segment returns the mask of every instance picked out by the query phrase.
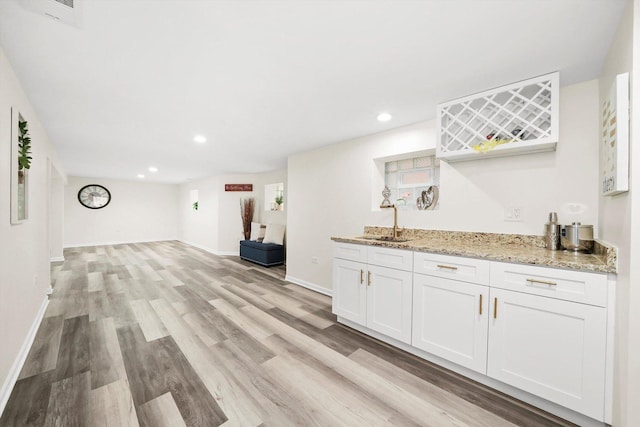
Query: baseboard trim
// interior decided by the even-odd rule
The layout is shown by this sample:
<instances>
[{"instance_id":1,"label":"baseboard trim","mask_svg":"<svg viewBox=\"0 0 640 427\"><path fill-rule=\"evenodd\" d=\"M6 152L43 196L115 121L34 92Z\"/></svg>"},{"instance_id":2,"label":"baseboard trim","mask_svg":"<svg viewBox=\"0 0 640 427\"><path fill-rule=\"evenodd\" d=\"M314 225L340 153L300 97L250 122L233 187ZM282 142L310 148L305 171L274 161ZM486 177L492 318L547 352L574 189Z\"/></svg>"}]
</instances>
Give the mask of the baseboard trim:
<instances>
[{"instance_id":1,"label":"baseboard trim","mask_svg":"<svg viewBox=\"0 0 640 427\"><path fill-rule=\"evenodd\" d=\"M100 246L119 245L124 244L147 243L156 242L173 241L180 240L176 238L163 238L161 239L153 239L139 240L119 241L97 242L92 243L72 244L65 245L63 249L86 247Z\"/></svg>"},{"instance_id":2,"label":"baseboard trim","mask_svg":"<svg viewBox=\"0 0 640 427\"><path fill-rule=\"evenodd\" d=\"M34 340L38 329L44 316L49 300L48 296L45 297L33 323L13 364L0 390L0 416L2 415L13 389L16 383L21 370L25 362Z\"/></svg>"},{"instance_id":3,"label":"baseboard trim","mask_svg":"<svg viewBox=\"0 0 640 427\"><path fill-rule=\"evenodd\" d=\"M178 239L178 241L187 245L203 250L209 253L215 254L216 251L215 250L210 248L203 245L197 244L189 241Z\"/></svg>"},{"instance_id":4,"label":"baseboard trim","mask_svg":"<svg viewBox=\"0 0 640 427\"><path fill-rule=\"evenodd\" d=\"M183 243L205 251L214 255L221 256L239 256L239 248L238 251L220 251L192 242L178 239L178 241L179 241Z\"/></svg>"},{"instance_id":5,"label":"baseboard trim","mask_svg":"<svg viewBox=\"0 0 640 427\"><path fill-rule=\"evenodd\" d=\"M61 257L52 257L50 258L50 262L64 262L65 260L64 256L59 256Z\"/></svg>"},{"instance_id":6,"label":"baseboard trim","mask_svg":"<svg viewBox=\"0 0 640 427\"><path fill-rule=\"evenodd\" d=\"M332 297L332 290L310 282L294 277L290 275L286 275L285 280L297 285L301 286L316 292L327 296Z\"/></svg>"},{"instance_id":7,"label":"baseboard trim","mask_svg":"<svg viewBox=\"0 0 640 427\"><path fill-rule=\"evenodd\" d=\"M237 251L214 251L213 254L220 256L239 256L239 250Z\"/></svg>"}]
</instances>

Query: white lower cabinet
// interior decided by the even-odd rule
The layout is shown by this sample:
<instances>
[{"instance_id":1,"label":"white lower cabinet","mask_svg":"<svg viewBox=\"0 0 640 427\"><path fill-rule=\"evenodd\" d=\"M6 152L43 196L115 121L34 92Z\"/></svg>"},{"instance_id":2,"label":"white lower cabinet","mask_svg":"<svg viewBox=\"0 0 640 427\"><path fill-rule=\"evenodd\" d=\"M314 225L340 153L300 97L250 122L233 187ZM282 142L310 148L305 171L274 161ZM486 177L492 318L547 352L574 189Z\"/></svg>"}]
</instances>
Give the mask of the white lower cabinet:
<instances>
[{"instance_id":1,"label":"white lower cabinet","mask_svg":"<svg viewBox=\"0 0 640 427\"><path fill-rule=\"evenodd\" d=\"M489 331L488 376L496 379L601 421L604 415L606 324L607 313L605 308L500 289L491 288L491 317Z\"/></svg>"},{"instance_id":2,"label":"white lower cabinet","mask_svg":"<svg viewBox=\"0 0 640 427\"><path fill-rule=\"evenodd\" d=\"M484 374L486 373L487 349L489 288L485 286L419 274L414 274L413 317L412 346Z\"/></svg>"},{"instance_id":3,"label":"white lower cabinet","mask_svg":"<svg viewBox=\"0 0 640 427\"><path fill-rule=\"evenodd\" d=\"M336 315L435 356L492 378L497 389L506 384L599 421L610 421L611 398L610 394L611 356L607 342L607 318L613 308L606 275L528 265L514 264L396 249L336 243L333 270L333 311Z\"/></svg>"},{"instance_id":4,"label":"white lower cabinet","mask_svg":"<svg viewBox=\"0 0 640 427\"><path fill-rule=\"evenodd\" d=\"M337 315L407 344L411 343L412 301L412 282L411 263L406 266L407 261L412 259L410 251L403 251L384 248L377 248L369 251L368 258L403 268L403 270L338 258L333 259L333 313ZM355 254L355 251L349 251L349 244L340 244L335 252ZM403 255L402 252L408 252L409 256Z\"/></svg>"}]
</instances>

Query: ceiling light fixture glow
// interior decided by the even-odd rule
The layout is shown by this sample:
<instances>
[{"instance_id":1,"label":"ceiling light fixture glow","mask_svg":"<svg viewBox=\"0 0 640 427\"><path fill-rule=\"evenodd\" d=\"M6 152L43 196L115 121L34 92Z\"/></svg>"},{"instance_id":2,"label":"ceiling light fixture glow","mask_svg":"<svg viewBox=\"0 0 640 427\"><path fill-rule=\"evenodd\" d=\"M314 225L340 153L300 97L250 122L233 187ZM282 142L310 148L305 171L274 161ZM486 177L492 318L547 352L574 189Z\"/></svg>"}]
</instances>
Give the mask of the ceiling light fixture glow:
<instances>
[{"instance_id":1,"label":"ceiling light fixture glow","mask_svg":"<svg viewBox=\"0 0 640 427\"><path fill-rule=\"evenodd\" d=\"M392 116L388 113L385 112L381 113L377 116L377 120L381 122L386 122L390 120L391 120Z\"/></svg>"},{"instance_id":2,"label":"ceiling light fixture glow","mask_svg":"<svg viewBox=\"0 0 640 427\"><path fill-rule=\"evenodd\" d=\"M205 143L207 141L206 137L205 137L201 135L197 135L194 137L194 141L197 143Z\"/></svg>"},{"instance_id":3,"label":"ceiling light fixture glow","mask_svg":"<svg viewBox=\"0 0 640 427\"><path fill-rule=\"evenodd\" d=\"M143 174L138 174L137 177L143 179L141 178L145 178L145 175Z\"/></svg>"},{"instance_id":4,"label":"ceiling light fixture glow","mask_svg":"<svg viewBox=\"0 0 640 427\"><path fill-rule=\"evenodd\" d=\"M158 172L158 168L151 166L153 167L149 167L148 170L150 172L154 172L152 173Z\"/></svg>"}]
</instances>

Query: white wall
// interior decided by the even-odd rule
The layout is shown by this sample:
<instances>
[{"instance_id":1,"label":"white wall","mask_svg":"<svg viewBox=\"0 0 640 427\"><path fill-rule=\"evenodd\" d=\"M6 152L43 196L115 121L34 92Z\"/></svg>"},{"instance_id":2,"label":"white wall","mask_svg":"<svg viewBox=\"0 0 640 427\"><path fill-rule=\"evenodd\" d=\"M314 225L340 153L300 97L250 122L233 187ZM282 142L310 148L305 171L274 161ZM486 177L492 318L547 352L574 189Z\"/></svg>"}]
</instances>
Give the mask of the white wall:
<instances>
[{"instance_id":1,"label":"white wall","mask_svg":"<svg viewBox=\"0 0 640 427\"><path fill-rule=\"evenodd\" d=\"M218 233L218 229L217 222L219 217L218 210L219 196L218 179L214 177L213 177L190 182L179 186L178 204L177 208L178 212L178 239L182 241L209 251L213 252L217 251ZM190 190L198 190L198 199L199 207L197 211L193 210L190 195Z\"/></svg>"},{"instance_id":2,"label":"white wall","mask_svg":"<svg viewBox=\"0 0 640 427\"><path fill-rule=\"evenodd\" d=\"M0 49L0 154L0 183L2 187L0 194L0 339L2 346L0 357L0 413L3 407L3 402L17 368L14 364L27 337L40 309L46 300L46 292L50 284L50 251L48 243L49 227L49 200L48 161L64 175L64 170L60 164L34 109L25 95L19 82L3 52ZM29 123L29 130L32 140L32 165L29 171L29 219L19 225L10 225L10 187L11 166L10 162L11 112L12 107L16 108Z\"/></svg>"},{"instance_id":3,"label":"white wall","mask_svg":"<svg viewBox=\"0 0 640 427\"><path fill-rule=\"evenodd\" d=\"M594 80L562 88L560 95L560 138L556 152L534 154L449 164L441 162L440 209L435 211L399 211L399 226L414 228L541 235L549 211L557 211L562 224L577 220L597 226L598 204L597 192L598 184L598 82ZM288 250L287 276L291 281L331 289L331 236L358 235L365 225L392 226L393 211L373 208L382 201L381 173L375 166L374 159L404 153L435 148L435 121L428 121L357 139L289 157ZM523 209L524 222L507 222L503 221L504 207L517 206ZM582 207L582 213L570 214L569 203ZM320 259L318 264L312 263L312 256Z\"/></svg>"},{"instance_id":4,"label":"white wall","mask_svg":"<svg viewBox=\"0 0 640 427\"><path fill-rule=\"evenodd\" d=\"M49 235L50 261L64 261L64 256L63 252L64 244L64 189L66 177L63 177L55 167L51 164L49 172L49 222L50 226Z\"/></svg>"},{"instance_id":5,"label":"white wall","mask_svg":"<svg viewBox=\"0 0 640 427\"><path fill-rule=\"evenodd\" d=\"M635 84L635 78L640 68L640 1L636 0L633 7L633 69L631 87L632 120L630 175L631 201L630 205L631 229L629 235L630 244L629 259L630 268L628 282L630 293L628 301L629 307L629 328L627 335L629 341L627 359L629 364L627 372L621 372L620 379L628 380L627 394L626 419L627 425L640 425L640 408L637 403L640 399L640 290L638 286L640 279L640 230L640 132L635 131L640 124L640 98L640 85Z\"/></svg>"},{"instance_id":6,"label":"white wall","mask_svg":"<svg viewBox=\"0 0 640 427\"><path fill-rule=\"evenodd\" d=\"M173 240L177 238L177 225L178 185L135 181L113 180L78 177L69 177L65 190L64 215L64 246L69 247L166 240ZM77 198L78 191L87 184L101 184L111 192L112 200L105 208L95 210L82 207Z\"/></svg>"},{"instance_id":7,"label":"white wall","mask_svg":"<svg viewBox=\"0 0 640 427\"><path fill-rule=\"evenodd\" d=\"M287 174L285 170L260 174L225 175L211 177L191 182L181 185L179 190L178 227L178 233L179 239L185 242L220 255L237 255L239 251L239 242L243 237L240 213L240 199L252 197L256 200L256 208L253 220L257 222L287 224L287 211L264 212L264 185L280 182L285 182L284 200L286 205L288 200L287 185ZM224 192L224 184L253 184L253 192ZM199 207L196 212L191 208L190 195L190 190L198 190L199 198Z\"/></svg>"},{"instance_id":8,"label":"white wall","mask_svg":"<svg viewBox=\"0 0 640 427\"><path fill-rule=\"evenodd\" d=\"M599 221L600 235L602 239L618 247L618 270L616 290L616 326L614 372L614 394L613 425L620 426L640 425L640 407L636 404L640 399L640 320L637 313L640 306L640 290L637 286L640 275L640 265L631 261L640 255L640 198L633 190L640 188L640 147L639 143L640 135L634 130L640 122L637 110L634 114L632 106L631 133L630 192L610 197L599 196ZM616 75L628 71L631 78L631 103L637 105L639 87L635 87L633 70L638 69L636 65L639 47L637 22L640 14L639 2L630 1L625 12L606 60L600 79L600 106L607 95Z\"/></svg>"}]
</instances>

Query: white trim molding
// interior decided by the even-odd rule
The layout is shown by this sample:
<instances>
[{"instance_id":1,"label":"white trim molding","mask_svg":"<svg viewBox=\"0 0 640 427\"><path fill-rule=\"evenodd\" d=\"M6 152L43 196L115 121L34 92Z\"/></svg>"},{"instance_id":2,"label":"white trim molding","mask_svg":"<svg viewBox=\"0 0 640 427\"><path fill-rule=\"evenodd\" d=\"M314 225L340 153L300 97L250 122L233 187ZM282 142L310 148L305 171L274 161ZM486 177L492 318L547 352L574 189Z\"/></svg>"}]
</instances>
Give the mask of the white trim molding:
<instances>
[{"instance_id":1,"label":"white trim molding","mask_svg":"<svg viewBox=\"0 0 640 427\"><path fill-rule=\"evenodd\" d=\"M16 383L21 370L25 362L34 340L39 327L43 318L50 299L45 297L39 310L20 350L18 353L0 390L0 417L4 410L13 389Z\"/></svg>"},{"instance_id":2,"label":"white trim molding","mask_svg":"<svg viewBox=\"0 0 640 427\"><path fill-rule=\"evenodd\" d=\"M239 256L239 251L214 251L213 254L220 256Z\"/></svg>"},{"instance_id":3,"label":"white trim molding","mask_svg":"<svg viewBox=\"0 0 640 427\"><path fill-rule=\"evenodd\" d=\"M52 257L50 258L50 262L64 262L65 260L64 256L60 256L58 257Z\"/></svg>"},{"instance_id":4,"label":"white trim molding","mask_svg":"<svg viewBox=\"0 0 640 427\"><path fill-rule=\"evenodd\" d=\"M292 283L309 289L322 294L332 297L332 290L314 283L309 282L289 275L286 275L284 280Z\"/></svg>"},{"instance_id":5,"label":"white trim molding","mask_svg":"<svg viewBox=\"0 0 640 427\"><path fill-rule=\"evenodd\" d=\"M177 239L180 242L208 252L214 255L221 256L239 256L239 250L237 251L221 251L217 250L201 245L188 241Z\"/></svg>"},{"instance_id":6,"label":"white trim molding","mask_svg":"<svg viewBox=\"0 0 640 427\"><path fill-rule=\"evenodd\" d=\"M157 242L174 241L180 241L176 238L164 238L162 239L143 240L123 241L97 242L93 243L72 244L68 244L64 246L65 249L70 248L88 247L99 246L119 245L124 244L147 243Z\"/></svg>"}]
</instances>

